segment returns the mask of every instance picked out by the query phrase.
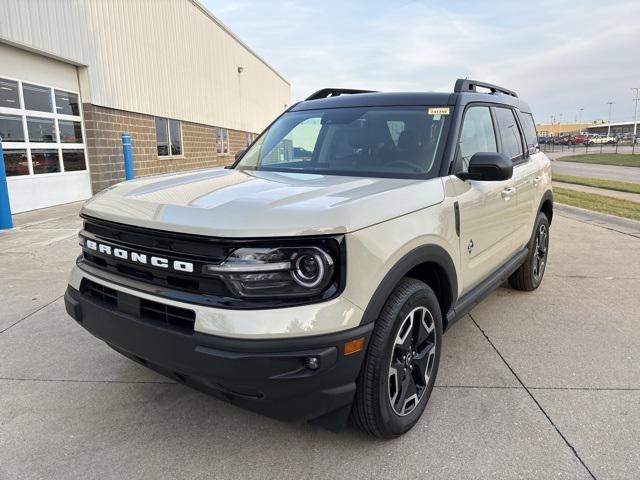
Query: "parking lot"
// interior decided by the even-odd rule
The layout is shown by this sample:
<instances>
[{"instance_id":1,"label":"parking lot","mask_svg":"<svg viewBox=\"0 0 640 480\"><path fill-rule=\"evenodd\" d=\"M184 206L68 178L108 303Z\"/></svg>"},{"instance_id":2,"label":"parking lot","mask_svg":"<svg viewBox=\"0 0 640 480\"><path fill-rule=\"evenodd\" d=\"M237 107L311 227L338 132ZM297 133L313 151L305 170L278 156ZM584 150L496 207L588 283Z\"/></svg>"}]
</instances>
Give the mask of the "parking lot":
<instances>
[{"instance_id":1,"label":"parking lot","mask_svg":"<svg viewBox=\"0 0 640 480\"><path fill-rule=\"evenodd\" d=\"M78 203L15 216L16 228L0 236L0 479L105 478L418 478L634 479L640 474L640 224L559 209L553 221L549 264L542 287L531 294L501 288L446 333L438 382L423 419L408 435L391 442L374 441L350 427L339 435L308 425L283 424L239 409L161 377L120 356L74 323L66 314L62 300L68 272L77 253Z\"/></svg>"}]
</instances>

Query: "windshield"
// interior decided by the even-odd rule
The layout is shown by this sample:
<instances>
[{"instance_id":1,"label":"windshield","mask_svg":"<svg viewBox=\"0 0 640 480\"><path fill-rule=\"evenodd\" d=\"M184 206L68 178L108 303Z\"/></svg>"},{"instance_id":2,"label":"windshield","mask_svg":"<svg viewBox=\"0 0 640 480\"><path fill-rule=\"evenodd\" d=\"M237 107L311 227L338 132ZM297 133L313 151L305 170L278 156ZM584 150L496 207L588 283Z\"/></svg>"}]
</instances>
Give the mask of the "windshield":
<instances>
[{"instance_id":1,"label":"windshield","mask_svg":"<svg viewBox=\"0 0 640 480\"><path fill-rule=\"evenodd\" d=\"M432 108L424 107L366 107L287 112L281 117L252 145L235 167L239 169L342 175L408 178L430 178L438 175L439 159L444 142L443 133L449 117L449 108Z\"/></svg>"}]
</instances>

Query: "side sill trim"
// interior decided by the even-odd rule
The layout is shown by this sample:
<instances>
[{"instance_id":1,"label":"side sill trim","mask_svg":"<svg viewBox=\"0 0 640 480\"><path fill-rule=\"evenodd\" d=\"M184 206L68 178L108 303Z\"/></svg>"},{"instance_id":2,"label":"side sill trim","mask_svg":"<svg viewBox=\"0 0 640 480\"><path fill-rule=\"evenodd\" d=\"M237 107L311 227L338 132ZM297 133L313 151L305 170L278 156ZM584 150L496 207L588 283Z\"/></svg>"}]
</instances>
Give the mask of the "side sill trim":
<instances>
[{"instance_id":1,"label":"side sill trim","mask_svg":"<svg viewBox=\"0 0 640 480\"><path fill-rule=\"evenodd\" d=\"M470 291L462 296L456 303L454 307L447 313L448 326L460 319L511 276L522 264L525 260L529 252L528 247L526 247L519 252L490 275Z\"/></svg>"}]
</instances>

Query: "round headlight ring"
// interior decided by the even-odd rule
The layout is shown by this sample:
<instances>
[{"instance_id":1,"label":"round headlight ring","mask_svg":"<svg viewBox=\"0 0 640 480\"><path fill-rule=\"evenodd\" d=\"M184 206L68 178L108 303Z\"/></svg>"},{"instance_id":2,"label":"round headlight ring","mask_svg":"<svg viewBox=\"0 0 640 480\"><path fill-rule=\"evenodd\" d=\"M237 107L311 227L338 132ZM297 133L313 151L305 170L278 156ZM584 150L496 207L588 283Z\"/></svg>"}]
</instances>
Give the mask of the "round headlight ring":
<instances>
[{"instance_id":1,"label":"round headlight ring","mask_svg":"<svg viewBox=\"0 0 640 480\"><path fill-rule=\"evenodd\" d=\"M325 277L327 260L324 259L322 254L316 252L310 253L304 252L299 255L293 260L291 273L292 277L297 284L306 288L314 288L321 284ZM309 265L304 264L310 261L315 262L316 268L314 274L308 273Z\"/></svg>"}]
</instances>

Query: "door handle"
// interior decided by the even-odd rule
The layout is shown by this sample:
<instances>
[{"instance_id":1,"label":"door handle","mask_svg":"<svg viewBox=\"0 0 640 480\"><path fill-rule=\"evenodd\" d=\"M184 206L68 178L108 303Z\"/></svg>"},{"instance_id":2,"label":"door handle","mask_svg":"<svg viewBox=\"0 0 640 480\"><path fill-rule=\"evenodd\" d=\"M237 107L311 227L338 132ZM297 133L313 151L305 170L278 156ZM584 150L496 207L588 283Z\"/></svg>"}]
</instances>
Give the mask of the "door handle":
<instances>
[{"instance_id":1,"label":"door handle","mask_svg":"<svg viewBox=\"0 0 640 480\"><path fill-rule=\"evenodd\" d=\"M540 176L536 176L533 181L533 186L538 186L542 179L542 177Z\"/></svg>"},{"instance_id":2,"label":"door handle","mask_svg":"<svg viewBox=\"0 0 640 480\"><path fill-rule=\"evenodd\" d=\"M505 188L501 193L501 195L504 200L509 200L515 194L516 190L514 187L507 187L509 188Z\"/></svg>"}]
</instances>

